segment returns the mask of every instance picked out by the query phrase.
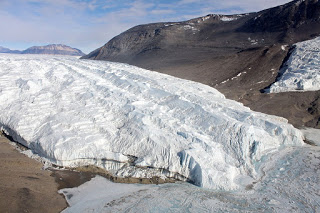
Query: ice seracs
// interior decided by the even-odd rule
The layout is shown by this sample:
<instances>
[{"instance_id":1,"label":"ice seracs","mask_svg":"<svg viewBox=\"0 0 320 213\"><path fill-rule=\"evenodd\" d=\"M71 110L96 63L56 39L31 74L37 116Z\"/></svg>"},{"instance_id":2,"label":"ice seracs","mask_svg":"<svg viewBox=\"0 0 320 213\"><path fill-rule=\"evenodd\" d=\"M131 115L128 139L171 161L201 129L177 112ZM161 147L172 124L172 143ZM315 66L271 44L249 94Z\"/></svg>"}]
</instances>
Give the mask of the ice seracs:
<instances>
[{"instance_id":1,"label":"ice seracs","mask_svg":"<svg viewBox=\"0 0 320 213\"><path fill-rule=\"evenodd\" d=\"M283 67L280 71L281 75L274 84L271 85L267 92L274 93L293 91L315 91L320 89L320 37L310 40L302 42L296 44L293 49L289 58L285 63ZM285 49L285 47L283 46L280 48Z\"/></svg>"},{"instance_id":2,"label":"ice seracs","mask_svg":"<svg viewBox=\"0 0 320 213\"><path fill-rule=\"evenodd\" d=\"M254 180L261 176L260 169L269 154L277 152L287 146L300 146L304 143L302 133L282 118L255 112L237 102L227 99L215 89L208 86L123 64L97 61L80 60L74 57L27 55L0 55L0 127L16 139L53 163L63 166L95 165L106 169L115 176L145 178L157 176L164 178L169 177L190 181L199 186L216 189L231 190L240 188L245 180Z\"/></svg>"}]
</instances>

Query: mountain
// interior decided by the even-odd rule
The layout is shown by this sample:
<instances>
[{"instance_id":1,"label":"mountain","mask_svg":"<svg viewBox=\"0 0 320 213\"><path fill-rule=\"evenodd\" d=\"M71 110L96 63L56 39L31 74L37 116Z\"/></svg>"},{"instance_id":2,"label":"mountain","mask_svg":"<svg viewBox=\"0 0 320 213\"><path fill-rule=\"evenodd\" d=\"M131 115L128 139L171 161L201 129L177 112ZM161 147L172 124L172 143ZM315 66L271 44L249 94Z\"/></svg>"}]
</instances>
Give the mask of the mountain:
<instances>
[{"instance_id":1,"label":"mountain","mask_svg":"<svg viewBox=\"0 0 320 213\"><path fill-rule=\"evenodd\" d=\"M66 45L60 44L49 44L51 45L41 46L34 46L27 49L21 52L23 54L51 54L64 55L81 56L86 55L80 50Z\"/></svg>"},{"instance_id":2,"label":"mountain","mask_svg":"<svg viewBox=\"0 0 320 213\"><path fill-rule=\"evenodd\" d=\"M0 53L11 53L20 54L21 52L22 51L16 50L11 50L11 49L0 46Z\"/></svg>"},{"instance_id":3,"label":"mountain","mask_svg":"<svg viewBox=\"0 0 320 213\"><path fill-rule=\"evenodd\" d=\"M203 83L216 88L228 97L241 102L255 110L286 117L292 123L297 126L303 126L320 127L320 113L311 113L307 109L314 106L315 101L320 100L320 92L312 91L301 93L291 92L272 94L267 94L260 92L276 81L280 69L289 57L294 44L298 42L314 38L320 35L320 2L316 0L296 0L283 5L254 13L231 15L217 15L213 14L183 22L159 23L140 25L132 28L113 38L109 42L82 58L89 59L104 60L127 63L144 68Z\"/></svg>"},{"instance_id":4,"label":"mountain","mask_svg":"<svg viewBox=\"0 0 320 213\"><path fill-rule=\"evenodd\" d=\"M217 90L206 85L120 63L78 60L74 57L66 57L30 55L0 55L0 113L0 128L19 142L28 147L35 153L56 165L67 167L75 167L91 165L104 169L115 178L135 178L136 182L148 181L185 180L206 188L226 190L244 189L248 184L264 178L267 170L264 163L288 152L284 147L303 147L303 133L288 123L286 119L261 113L255 112L235 101L227 99Z\"/></svg>"},{"instance_id":5,"label":"mountain","mask_svg":"<svg viewBox=\"0 0 320 213\"><path fill-rule=\"evenodd\" d=\"M86 55L80 50L66 45L60 44L49 44L51 45L41 46L34 46L22 51L16 50L11 50L7 48L3 47L0 46L0 53L6 53L25 54L51 54L64 55L81 56Z\"/></svg>"}]
</instances>

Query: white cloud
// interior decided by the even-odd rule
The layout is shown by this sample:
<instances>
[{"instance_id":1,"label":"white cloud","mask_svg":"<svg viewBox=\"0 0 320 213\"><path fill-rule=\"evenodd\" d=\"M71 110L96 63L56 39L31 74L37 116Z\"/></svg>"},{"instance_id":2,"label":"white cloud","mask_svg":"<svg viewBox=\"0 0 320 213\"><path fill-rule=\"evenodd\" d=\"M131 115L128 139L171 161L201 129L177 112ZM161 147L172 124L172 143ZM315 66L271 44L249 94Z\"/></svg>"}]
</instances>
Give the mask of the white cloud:
<instances>
[{"instance_id":1,"label":"white cloud","mask_svg":"<svg viewBox=\"0 0 320 213\"><path fill-rule=\"evenodd\" d=\"M265 9L269 8L283 4L290 2L290 0L258 0L260 1L254 0L247 0L243 1L231 0L226 0L228 1L223 1L218 4L217 6L221 8L239 8L244 12L256 12Z\"/></svg>"},{"instance_id":2,"label":"white cloud","mask_svg":"<svg viewBox=\"0 0 320 213\"><path fill-rule=\"evenodd\" d=\"M195 3L200 3L204 1L200 0L180 0L178 3L178 5L188 4Z\"/></svg>"},{"instance_id":3,"label":"white cloud","mask_svg":"<svg viewBox=\"0 0 320 213\"><path fill-rule=\"evenodd\" d=\"M176 12L173 10L168 10L160 9L158 10L153 10L149 13L156 15L171 14Z\"/></svg>"},{"instance_id":4,"label":"white cloud","mask_svg":"<svg viewBox=\"0 0 320 213\"><path fill-rule=\"evenodd\" d=\"M239 13L256 12L265 9L283 4L284 4L291 1L292 0L240 0L242 1L236 0L213 1L201 0L180 0L177 4L178 7L185 6L196 5L195 10L204 11L204 10L213 13L217 12L218 13L223 13L230 14Z\"/></svg>"}]
</instances>

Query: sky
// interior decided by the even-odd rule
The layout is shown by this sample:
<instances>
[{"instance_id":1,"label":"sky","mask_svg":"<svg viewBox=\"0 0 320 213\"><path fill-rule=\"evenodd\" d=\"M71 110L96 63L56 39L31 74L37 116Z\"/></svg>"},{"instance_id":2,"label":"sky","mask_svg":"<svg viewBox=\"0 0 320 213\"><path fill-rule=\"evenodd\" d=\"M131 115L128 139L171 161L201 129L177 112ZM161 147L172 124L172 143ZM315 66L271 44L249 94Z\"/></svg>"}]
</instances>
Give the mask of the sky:
<instances>
[{"instance_id":1,"label":"sky","mask_svg":"<svg viewBox=\"0 0 320 213\"><path fill-rule=\"evenodd\" d=\"M65 44L79 49L86 53L90 52L106 43L115 36L124 31L136 25L157 22L178 21L182 21L211 14L238 14L242 13L255 12L289 2L289 0L171 0L77 0L0 0L0 46L6 47L12 49L24 50L29 47L51 44Z\"/></svg>"}]
</instances>

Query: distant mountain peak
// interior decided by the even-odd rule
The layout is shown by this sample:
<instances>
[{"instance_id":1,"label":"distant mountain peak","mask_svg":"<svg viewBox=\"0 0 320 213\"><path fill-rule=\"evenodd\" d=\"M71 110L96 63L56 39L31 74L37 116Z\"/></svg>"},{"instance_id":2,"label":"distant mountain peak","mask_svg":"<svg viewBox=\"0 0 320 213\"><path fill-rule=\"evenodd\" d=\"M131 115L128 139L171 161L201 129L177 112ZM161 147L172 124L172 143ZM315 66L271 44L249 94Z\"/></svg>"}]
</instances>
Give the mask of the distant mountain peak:
<instances>
[{"instance_id":1,"label":"distant mountain peak","mask_svg":"<svg viewBox=\"0 0 320 213\"><path fill-rule=\"evenodd\" d=\"M62 44L48 44L50 45L40 46L34 46L22 51L22 54L47 54L64 55L81 56L85 55L81 50Z\"/></svg>"},{"instance_id":2,"label":"distant mountain peak","mask_svg":"<svg viewBox=\"0 0 320 213\"><path fill-rule=\"evenodd\" d=\"M18 54L22 52L18 50L12 50L8 48L0 46L0 53L13 53Z\"/></svg>"},{"instance_id":3,"label":"distant mountain peak","mask_svg":"<svg viewBox=\"0 0 320 213\"><path fill-rule=\"evenodd\" d=\"M0 46L0 53L6 53L25 54L40 54L59 55L66 55L77 56L81 56L85 55L82 51L76 48L73 48L69 46L62 44L47 44L49 45L39 46L33 46L27 49L22 51L16 50L12 50L8 48Z\"/></svg>"}]
</instances>

